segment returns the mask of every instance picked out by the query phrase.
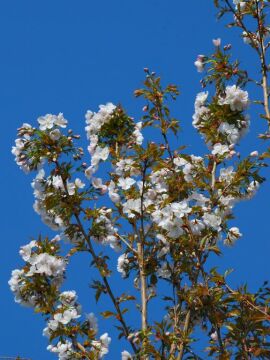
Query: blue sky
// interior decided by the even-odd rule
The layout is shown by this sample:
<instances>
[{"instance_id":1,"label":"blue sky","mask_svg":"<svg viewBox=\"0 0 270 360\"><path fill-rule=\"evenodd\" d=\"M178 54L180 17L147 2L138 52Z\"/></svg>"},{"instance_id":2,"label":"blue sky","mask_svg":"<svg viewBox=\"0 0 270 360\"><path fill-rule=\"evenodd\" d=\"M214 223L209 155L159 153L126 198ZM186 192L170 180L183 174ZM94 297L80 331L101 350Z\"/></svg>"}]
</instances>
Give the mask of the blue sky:
<instances>
[{"instance_id":1,"label":"blue sky","mask_svg":"<svg viewBox=\"0 0 270 360\"><path fill-rule=\"evenodd\" d=\"M241 59L244 67L250 67L254 74L254 59L252 53L242 42L237 31L228 31L215 18L215 10L211 1L194 0L190 2L175 0L166 1L160 0L101 0L97 1L83 0L12 1L4 0L0 4L0 100L2 170L0 175L2 192L1 207L2 230L0 275L1 305L1 328L0 355L19 355L36 360L55 359L46 350L47 340L42 337L43 320L30 309L23 308L15 304L7 284L11 270L21 265L18 253L19 247L38 235L52 235L32 209L33 198L30 183L33 175L25 176L15 165L10 149L16 136L16 129L24 122L34 123L39 115L63 112L76 132L84 134L84 115L87 109L97 110L98 105L110 101L122 104L131 115L139 119L141 115L141 103L136 101L131 93L141 85L144 77L143 68L147 66L162 75L164 83L173 82L180 86L181 95L174 109L175 116L181 120L183 130L177 143L188 145L188 151L197 155L205 150L205 145L190 125L195 95L200 91L199 76L193 64L197 54L212 52L212 38L221 37L224 43L233 43L236 57ZM244 236L233 249L228 249L222 258L215 260L214 264L223 268L235 268L231 280L233 285L241 284L248 280L251 288L256 289L269 275L270 267L268 257L270 248L268 236L269 206L269 186L267 182L252 201L240 204L237 208L237 218L232 224L239 226ZM71 265L69 285L78 291L85 312L98 311L88 286L93 274L88 260L75 258ZM252 120L251 131L243 142L242 150L245 154L259 147L256 135L264 130L264 124L252 109ZM113 334L113 342L108 359L120 359L120 352L124 349ZM113 328L101 322L101 332ZM117 288L117 277L112 284Z\"/></svg>"}]
</instances>

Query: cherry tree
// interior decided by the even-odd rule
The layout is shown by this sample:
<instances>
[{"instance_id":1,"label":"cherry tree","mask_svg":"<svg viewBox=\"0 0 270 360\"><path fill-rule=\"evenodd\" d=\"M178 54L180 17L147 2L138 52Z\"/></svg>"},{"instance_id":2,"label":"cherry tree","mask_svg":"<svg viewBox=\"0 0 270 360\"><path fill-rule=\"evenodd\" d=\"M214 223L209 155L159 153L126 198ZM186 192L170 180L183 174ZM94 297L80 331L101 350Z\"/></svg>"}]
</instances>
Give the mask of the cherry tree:
<instances>
[{"instance_id":1,"label":"cherry tree","mask_svg":"<svg viewBox=\"0 0 270 360\"><path fill-rule=\"evenodd\" d=\"M102 298L110 299L110 309L105 307L101 315L116 326L121 340L116 345L123 360L134 359L202 359L195 342L198 338L203 342L207 357L222 359L270 359L270 353L270 290L266 283L255 293L250 293L246 287L232 288L227 281L230 271L221 274L217 267L209 267L209 257L216 256L216 263L225 246L232 246L242 236L240 228L230 225L234 215L234 206L240 201L252 199L264 179L261 175L261 169L266 166L269 150L261 153L251 148L248 156L241 155L239 146L250 125L249 108L254 102L248 94L248 86L254 82L262 91L262 100L255 102L263 107L259 115L267 121L266 132L258 137L266 140L270 138L269 129L270 119L267 54L270 28L266 23L270 2L261 0L214 0L219 16L230 20L229 27L239 27L244 42L258 54L258 79L251 79L246 70L241 69L238 61L232 60L231 45L223 45L220 39L213 39L214 53L208 56L200 54L195 62L198 72L202 73L202 91L196 96L192 123L208 150L203 156L189 154L184 146L174 146L180 122L171 115L170 104L179 96L177 87L171 84L163 86L160 77L146 68L144 86L133 93L145 102L141 119L135 120L121 106L110 103L100 106L97 112L87 111L85 131L89 144L86 152L79 146L80 136L67 129L68 123L63 114L40 116L35 126L24 123L18 131L18 137L12 150L18 165L25 173L36 173L32 183L35 201L34 208L44 223L57 234L52 238L40 237L21 247L20 252L24 265L13 271L9 284L17 302L30 307L42 314L46 322L43 334L49 338L48 350L62 359L101 359L108 354L111 341L110 332L99 334L97 313L84 314L75 290L65 290L65 278L70 259L74 254L87 253L92 265L100 275L91 285L91 293L97 302ZM115 269L121 274L123 282L128 282L131 290L119 293L110 283ZM140 324L130 321L129 312L138 312ZM118 261L113 268L109 259L113 251L118 254ZM161 314L154 312L157 299L165 311ZM149 130L156 140L148 139Z\"/></svg>"}]
</instances>

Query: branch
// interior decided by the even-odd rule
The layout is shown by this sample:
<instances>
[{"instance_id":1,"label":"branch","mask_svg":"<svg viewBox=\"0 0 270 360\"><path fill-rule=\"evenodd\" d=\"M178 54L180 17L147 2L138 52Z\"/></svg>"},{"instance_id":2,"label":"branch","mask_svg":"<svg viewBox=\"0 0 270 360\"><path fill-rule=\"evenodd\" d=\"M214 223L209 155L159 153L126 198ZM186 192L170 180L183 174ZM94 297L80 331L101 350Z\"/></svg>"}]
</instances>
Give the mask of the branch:
<instances>
[{"instance_id":1,"label":"branch","mask_svg":"<svg viewBox=\"0 0 270 360\"><path fill-rule=\"evenodd\" d=\"M260 52L251 34L245 25L242 19L232 6L229 0L224 0L227 5L232 13L233 13L234 17L236 18L238 22L241 26L240 26L246 33L259 56L260 56Z\"/></svg>"},{"instance_id":2,"label":"branch","mask_svg":"<svg viewBox=\"0 0 270 360\"><path fill-rule=\"evenodd\" d=\"M137 247L138 247L138 259L140 276L141 288L141 301L142 307L141 311L142 317L142 331L145 332L148 326L147 323L147 278L145 273L144 244L145 240L144 221L143 219L144 215L143 201L145 186L145 180L147 165L147 161L145 161L144 166L142 180L141 204L141 227L140 236ZM145 349L146 343L145 338L143 341L143 349ZM147 355L143 358L146 360L149 359Z\"/></svg>"},{"instance_id":3,"label":"branch","mask_svg":"<svg viewBox=\"0 0 270 360\"><path fill-rule=\"evenodd\" d=\"M264 107L266 116L270 127L270 115L269 104L268 83L268 79L267 75L268 69L265 58L265 47L262 33L261 14L258 3L258 0L256 0L257 23L258 25L259 40L260 48L261 48L260 57L262 73L262 84L264 100Z\"/></svg>"},{"instance_id":4,"label":"branch","mask_svg":"<svg viewBox=\"0 0 270 360\"><path fill-rule=\"evenodd\" d=\"M74 215L80 230L83 235L84 238L89 247L89 251L93 258L95 264L100 274L105 287L107 292L108 293L117 312L118 316L117 318L123 327L125 337L129 342L134 352L137 353L138 351L131 338L130 340L129 337L130 333L128 328L123 317L123 315L118 302L115 297L112 291L106 276L103 275L98 265L99 261L98 262L98 257L95 252L91 242L90 238L86 233L80 219L78 214L75 211ZM69 196L69 195L66 182L62 175L61 170L61 168L58 162L55 162L56 166L57 167L63 182L65 191L67 196Z\"/></svg>"}]
</instances>

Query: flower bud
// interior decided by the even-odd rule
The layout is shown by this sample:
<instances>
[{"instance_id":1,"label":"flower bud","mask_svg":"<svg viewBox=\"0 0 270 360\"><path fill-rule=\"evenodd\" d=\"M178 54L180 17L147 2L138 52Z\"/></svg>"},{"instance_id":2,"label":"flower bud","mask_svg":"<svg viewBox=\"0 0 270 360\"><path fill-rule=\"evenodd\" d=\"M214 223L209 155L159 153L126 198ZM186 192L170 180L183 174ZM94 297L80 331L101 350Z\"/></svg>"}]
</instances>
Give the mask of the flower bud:
<instances>
[{"instance_id":1,"label":"flower bud","mask_svg":"<svg viewBox=\"0 0 270 360\"><path fill-rule=\"evenodd\" d=\"M253 157L257 157L258 155L258 151L254 151L250 153L250 156Z\"/></svg>"},{"instance_id":2,"label":"flower bud","mask_svg":"<svg viewBox=\"0 0 270 360\"><path fill-rule=\"evenodd\" d=\"M213 41L214 46L219 47L221 44L221 39L219 38L211 40Z\"/></svg>"}]
</instances>

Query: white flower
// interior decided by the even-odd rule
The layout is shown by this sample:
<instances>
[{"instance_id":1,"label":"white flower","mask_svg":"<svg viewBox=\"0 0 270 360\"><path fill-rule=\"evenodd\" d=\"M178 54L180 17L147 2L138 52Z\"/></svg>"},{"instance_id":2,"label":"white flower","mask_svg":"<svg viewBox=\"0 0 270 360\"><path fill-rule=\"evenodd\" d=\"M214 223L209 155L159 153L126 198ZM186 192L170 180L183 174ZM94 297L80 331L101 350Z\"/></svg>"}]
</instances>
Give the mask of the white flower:
<instances>
[{"instance_id":1,"label":"white flower","mask_svg":"<svg viewBox=\"0 0 270 360\"><path fill-rule=\"evenodd\" d=\"M115 187L115 183L112 181L110 181L108 188L109 193L108 193L111 200L112 201L115 203L121 202L120 201L120 197L118 193L116 192Z\"/></svg>"},{"instance_id":2,"label":"white flower","mask_svg":"<svg viewBox=\"0 0 270 360\"><path fill-rule=\"evenodd\" d=\"M93 177L92 180L92 186L97 189L100 189L102 193L105 193L107 190L107 186L102 183L102 179L101 178L97 178Z\"/></svg>"},{"instance_id":3,"label":"white flower","mask_svg":"<svg viewBox=\"0 0 270 360\"><path fill-rule=\"evenodd\" d=\"M205 103L208 97L208 91L206 92L201 92L197 94L195 101L195 106L194 104L195 110L199 108L204 105L205 105Z\"/></svg>"},{"instance_id":4,"label":"white flower","mask_svg":"<svg viewBox=\"0 0 270 360\"><path fill-rule=\"evenodd\" d=\"M188 163L186 159L185 161L185 159L180 157L175 157L173 161L176 166L180 167L186 165Z\"/></svg>"},{"instance_id":5,"label":"white flower","mask_svg":"<svg viewBox=\"0 0 270 360\"><path fill-rule=\"evenodd\" d=\"M140 214L141 212L141 199L139 198L137 199L131 199L127 200L127 202L123 204L123 212L129 215L127 216L131 218L135 217L134 211L135 212Z\"/></svg>"},{"instance_id":6,"label":"white flower","mask_svg":"<svg viewBox=\"0 0 270 360\"><path fill-rule=\"evenodd\" d=\"M213 341L217 341L218 339L218 335L216 331L212 332L214 333L211 333L210 337Z\"/></svg>"},{"instance_id":7,"label":"white flower","mask_svg":"<svg viewBox=\"0 0 270 360\"><path fill-rule=\"evenodd\" d=\"M247 189L249 199L250 198L253 196L254 196L260 185L259 182L255 181L252 181L249 185Z\"/></svg>"},{"instance_id":8,"label":"white flower","mask_svg":"<svg viewBox=\"0 0 270 360\"><path fill-rule=\"evenodd\" d=\"M89 152L92 156L93 154L95 149L98 143L98 136L96 135L90 135L90 143L87 149L88 149Z\"/></svg>"},{"instance_id":9,"label":"white flower","mask_svg":"<svg viewBox=\"0 0 270 360\"><path fill-rule=\"evenodd\" d=\"M74 184L75 182L75 186L80 189L83 189L85 187L85 183L84 183L80 180L82 179L76 178Z\"/></svg>"},{"instance_id":10,"label":"white flower","mask_svg":"<svg viewBox=\"0 0 270 360\"><path fill-rule=\"evenodd\" d=\"M57 242L61 240L61 236L59 235L55 235L51 240L51 242Z\"/></svg>"},{"instance_id":11,"label":"white flower","mask_svg":"<svg viewBox=\"0 0 270 360\"><path fill-rule=\"evenodd\" d=\"M205 226L203 222L199 220L195 219L194 219L190 221L190 226L191 230L194 235L200 235L201 233L205 228Z\"/></svg>"},{"instance_id":12,"label":"white flower","mask_svg":"<svg viewBox=\"0 0 270 360\"><path fill-rule=\"evenodd\" d=\"M54 320L65 325L72 321L74 319L76 319L81 316L78 314L76 309L75 308L71 308L66 310L62 313L56 313L54 316Z\"/></svg>"},{"instance_id":13,"label":"white flower","mask_svg":"<svg viewBox=\"0 0 270 360\"><path fill-rule=\"evenodd\" d=\"M52 129L54 125L59 126L63 128L65 128L67 124L67 120L65 120L62 113L60 113L57 115L47 114L44 116L39 117L37 121L39 122L40 126L40 130L43 130Z\"/></svg>"},{"instance_id":14,"label":"white flower","mask_svg":"<svg viewBox=\"0 0 270 360\"><path fill-rule=\"evenodd\" d=\"M229 245L233 245L237 239L238 239L243 235L240 232L238 227L231 227L228 232L227 237L224 241L224 244Z\"/></svg>"},{"instance_id":15,"label":"white flower","mask_svg":"<svg viewBox=\"0 0 270 360\"><path fill-rule=\"evenodd\" d=\"M245 8L246 4L246 2L241 0L233 0L233 4L234 3L236 9L238 9L238 5L239 6L241 11L242 10Z\"/></svg>"},{"instance_id":16,"label":"white flower","mask_svg":"<svg viewBox=\"0 0 270 360\"><path fill-rule=\"evenodd\" d=\"M220 231L221 229L220 224L221 226L221 221L222 221L220 217L214 214L206 213L203 216L203 220L205 224L206 225L212 228L217 231Z\"/></svg>"},{"instance_id":17,"label":"white flower","mask_svg":"<svg viewBox=\"0 0 270 360\"><path fill-rule=\"evenodd\" d=\"M221 168L220 171L220 175L219 179L220 181L224 181L228 183L231 182L235 174L233 171L233 166L229 166L228 168Z\"/></svg>"},{"instance_id":18,"label":"white flower","mask_svg":"<svg viewBox=\"0 0 270 360\"><path fill-rule=\"evenodd\" d=\"M111 339L108 335L108 333L106 333L101 336L100 337L100 341L92 341L92 344L94 348L99 350L99 358L101 358L109 352L108 348L110 343L111 343Z\"/></svg>"},{"instance_id":19,"label":"white flower","mask_svg":"<svg viewBox=\"0 0 270 360\"><path fill-rule=\"evenodd\" d=\"M173 212L175 216L180 218L184 217L184 216L192 211L192 210L189 206L188 202L187 201L183 201L181 202L174 202L170 205Z\"/></svg>"},{"instance_id":20,"label":"white flower","mask_svg":"<svg viewBox=\"0 0 270 360\"><path fill-rule=\"evenodd\" d=\"M167 221L162 224L162 228L168 231L168 236L174 239L176 239L180 237L184 232L182 228L183 222L181 219L175 219L174 221L170 220Z\"/></svg>"},{"instance_id":21,"label":"white flower","mask_svg":"<svg viewBox=\"0 0 270 360\"><path fill-rule=\"evenodd\" d=\"M52 179L52 184L55 189L59 189L64 190L64 186L63 181L61 176L57 175L58 176L53 176Z\"/></svg>"},{"instance_id":22,"label":"white flower","mask_svg":"<svg viewBox=\"0 0 270 360\"><path fill-rule=\"evenodd\" d=\"M97 171L97 167L96 166L92 166L93 165L89 166L85 171L85 174L86 178L90 179L95 172Z\"/></svg>"},{"instance_id":23,"label":"white flower","mask_svg":"<svg viewBox=\"0 0 270 360\"><path fill-rule=\"evenodd\" d=\"M20 288L19 284L23 275L24 275L24 271L22 270L16 269L12 271L12 274L10 280L9 279L8 283L12 292L17 292Z\"/></svg>"},{"instance_id":24,"label":"white flower","mask_svg":"<svg viewBox=\"0 0 270 360\"><path fill-rule=\"evenodd\" d=\"M65 340L65 342L61 342L59 341L56 346L50 345L47 348L47 350L51 352L56 353L59 355L59 360L70 360L74 359L73 355L74 351L73 353L72 343L69 341Z\"/></svg>"},{"instance_id":25,"label":"white flower","mask_svg":"<svg viewBox=\"0 0 270 360\"><path fill-rule=\"evenodd\" d=\"M86 314L86 318L89 324L89 328L92 330L94 330L97 334L98 330L98 321L95 315L93 314L95 313L88 313L90 314Z\"/></svg>"},{"instance_id":26,"label":"white flower","mask_svg":"<svg viewBox=\"0 0 270 360\"><path fill-rule=\"evenodd\" d=\"M24 246L22 246L19 252L19 253L23 259L23 260L27 262L30 258L31 256L31 252L33 247L37 246L37 242L34 240L32 241L28 244Z\"/></svg>"},{"instance_id":27,"label":"white flower","mask_svg":"<svg viewBox=\"0 0 270 360\"><path fill-rule=\"evenodd\" d=\"M117 266L117 271L121 273L123 278L124 277L126 276L125 265L127 265L129 262L127 254L123 253L125 254L123 254L118 257Z\"/></svg>"},{"instance_id":28,"label":"white flower","mask_svg":"<svg viewBox=\"0 0 270 360\"><path fill-rule=\"evenodd\" d=\"M54 125L54 119L53 115L49 114L46 115L42 117L39 117L37 121L39 122L40 126L40 130L52 129Z\"/></svg>"},{"instance_id":29,"label":"white flower","mask_svg":"<svg viewBox=\"0 0 270 360\"><path fill-rule=\"evenodd\" d=\"M85 114L86 122L87 126L85 128L87 135L88 139L89 138L93 135L99 134L98 133L104 124L109 122L111 118L111 116L116 107L115 105L111 103L107 103L106 105L101 105L100 104L98 113L95 113L91 111L87 111L86 116Z\"/></svg>"},{"instance_id":30,"label":"white flower","mask_svg":"<svg viewBox=\"0 0 270 360\"><path fill-rule=\"evenodd\" d=\"M71 196L75 194L75 188L76 190L75 184L71 182L70 184L69 182L66 184L67 188L68 194Z\"/></svg>"},{"instance_id":31,"label":"white flower","mask_svg":"<svg viewBox=\"0 0 270 360\"><path fill-rule=\"evenodd\" d=\"M65 305L74 305L77 299L76 291L72 290L73 291L65 291L60 294L60 301Z\"/></svg>"},{"instance_id":32,"label":"white flower","mask_svg":"<svg viewBox=\"0 0 270 360\"><path fill-rule=\"evenodd\" d=\"M54 124L62 128L65 128L67 125L67 121L65 118L64 120L63 113L59 113L58 115L54 117Z\"/></svg>"},{"instance_id":33,"label":"white flower","mask_svg":"<svg viewBox=\"0 0 270 360\"><path fill-rule=\"evenodd\" d=\"M221 39L219 38L211 40L213 41L213 45L217 47L219 47L221 44Z\"/></svg>"},{"instance_id":34,"label":"white flower","mask_svg":"<svg viewBox=\"0 0 270 360\"><path fill-rule=\"evenodd\" d=\"M189 196L189 200L192 201L192 200L196 202L196 206L199 206L204 207L207 201L208 203L209 199L204 196L205 195L198 193L194 192Z\"/></svg>"},{"instance_id":35,"label":"white flower","mask_svg":"<svg viewBox=\"0 0 270 360\"><path fill-rule=\"evenodd\" d=\"M132 356L128 351L125 351L121 352L121 360L132 360Z\"/></svg>"},{"instance_id":36,"label":"white flower","mask_svg":"<svg viewBox=\"0 0 270 360\"><path fill-rule=\"evenodd\" d=\"M195 128L199 129L201 125L197 123L199 123L202 120L207 120L209 118L209 114L210 110L205 106L202 106L195 109L195 113L193 114L192 119L193 119L192 124Z\"/></svg>"},{"instance_id":37,"label":"white flower","mask_svg":"<svg viewBox=\"0 0 270 360\"><path fill-rule=\"evenodd\" d=\"M158 268L157 272L157 276L162 278L169 279L171 278L171 271L168 269L167 264L166 262L163 262L160 268Z\"/></svg>"},{"instance_id":38,"label":"white flower","mask_svg":"<svg viewBox=\"0 0 270 360\"><path fill-rule=\"evenodd\" d=\"M243 40L243 42L246 44L250 45L252 42L251 38L249 37L253 35L247 35L249 34L245 31L244 30L242 34Z\"/></svg>"},{"instance_id":39,"label":"white flower","mask_svg":"<svg viewBox=\"0 0 270 360\"><path fill-rule=\"evenodd\" d=\"M159 258L167 254L170 250L170 246L165 237L161 234L157 234L157 236L156 236L159 241L160 239L161 244L163 245L162 249L158 252L157 257Z\"/></svg>"},{"instance_id":40,"label":"white flower","mask_svg":"<svg viewBox=\"0 0 270 360\"><path fill-rule=\"evenodd\" d=\"M129 177L125 178L119 178L118 182L118 186L122 188L124 190L126 190L131 189L129 188L137 182L133 179Z\"/></svg>"},{"instance_id":41,"label":"white flower","mask_svg":"<svg viewBox=\"0 0 270 360\"><path fill-rule=\"evenodd\" d=\"M258 151L254 151L250 153L250 156L253 157L258 157L258 153L259 155Z\"/></svg>"},{"instance_id":42,"label":"white flower","mask_svg":"<svg viewBox=\"0 0 270 360\"><path fill-rule=\"evenodd\" d=\"M229 147L227 145L223 145L220 143L218 143L214 145L212 152L213 155L221 155L221 156L230 152Z\"/></svg>"},{"instance_id":43,"label":"white flower","mask_svg":"<svg viewBox=\"0 0 270 360\"><path fill-rule=\"evenodd\" d=\"M133 160L129 158L119 160L116 164L115 173L120 176L121 176L125 173L124 172L132 171L133 170L133 166L134 162Z\"/></svg>"},{"instance_id":44,"label":"white flower","mask_svg":"<svg viewBox=\"0 0 270 360\"><path fill-rule=\"evenodd\" d=\"M137 145L141 145L144 139L144 138L140 130L141 130L142 126L142 122L138 122L135 126L135 129L132 134L135 138L135 141Z\"/></svg>"},{"instance_id":45,"label":"white flower","mask_svg":"<svg viewBox=\"0 0 270 360\"><path fill-rule=\"evenodd\" d=\"M240 88L235 85L231 86L227 86L225 90L225 94L226 94L225 98L221 97L219 99L219 104L222 105L226 104L230 105L231 110L234 111L241 111L245 110L248 106L249 105L248 92L246 91L241 90Z\"/></svg>"},{"instance_id":46,"label":"white flower","mask_svg":"<svg viewBox=\"0 0 270 360\"><path fill-rule=\"evenodd\" d=\"M60 139L61 135L61 133L59 129L57 128L53 130L49 133L50 138L54 141L56 141Z\"/></svg>"},{"instance_id":47,"label":"white flower","mask_svg":"<svg viewBox=\"0 0 270 360\"><path fill-rule=\"evenodd\" d=\"M229 124L225 122L226 123L222 123L217 130L226 135L227 135L227 140L232 144L236 144L238 141L240 137L240 135L239 131L235 125L231 124Z\"/></svg>"},{"instance_id":48,"label":"white flower","mask_svg":"<svg viewBox=\"0 0 270 360\"><path fill-rule=\"evenodd\" d=\"M36 273L44 274L48 276L62 276L65 270L65 263L63 259L50 255L47 253L43 253L39 254L35 254L27 261L33 266L31 266L29 271L26 276L31 276Z\"/></svg>"},{"instance_id":49,"label":"white flower","mask_svg":"<svg viewBox=\"0 0 270 360\"><path fill-rule=\"evenodd\" d=\"M198 72L203 72L204 68L204 60L205 56L204 55L200 55L196 58L198 59L194 62L194 64L196 67Z\"/></svg>"},{"instance_id":50,"label":"white flower","mask_svg":"<svg viewBox=\"0 0 270 360\"><path fill-rule=\"evenodd\" d=\"M98 146L96 147L91 159L91 165L93 166L97 166L100 161L101 160L106 161L108 157L110 152L108 146L102 147Z\"/></svg>"}]
</instances>

